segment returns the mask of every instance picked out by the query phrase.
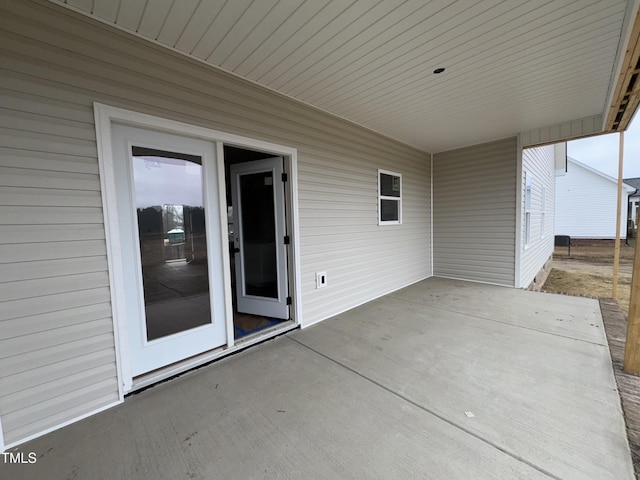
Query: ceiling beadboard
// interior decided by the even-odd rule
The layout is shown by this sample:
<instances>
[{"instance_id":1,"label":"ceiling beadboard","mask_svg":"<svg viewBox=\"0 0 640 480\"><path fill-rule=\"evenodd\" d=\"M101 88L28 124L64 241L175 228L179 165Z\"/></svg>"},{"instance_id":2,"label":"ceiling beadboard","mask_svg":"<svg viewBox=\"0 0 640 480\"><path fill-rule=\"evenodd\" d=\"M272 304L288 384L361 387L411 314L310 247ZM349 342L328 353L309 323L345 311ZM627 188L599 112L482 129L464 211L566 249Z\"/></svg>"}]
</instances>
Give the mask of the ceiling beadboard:
<instances>
[{"instance_id":1,"label":"ceiling beadboard","mask_svg":"<svg viewBox=\"0 0 640 480\"><path fill-rule=\"evenodd\" d=\"M456 0L179 0L51 0L233 73L431 153L470 144L502 138L522 132L604 114L628 2L620 0ZM439 66L447 69L440 75L432 73Z\"/></svg>"}]
</instances>

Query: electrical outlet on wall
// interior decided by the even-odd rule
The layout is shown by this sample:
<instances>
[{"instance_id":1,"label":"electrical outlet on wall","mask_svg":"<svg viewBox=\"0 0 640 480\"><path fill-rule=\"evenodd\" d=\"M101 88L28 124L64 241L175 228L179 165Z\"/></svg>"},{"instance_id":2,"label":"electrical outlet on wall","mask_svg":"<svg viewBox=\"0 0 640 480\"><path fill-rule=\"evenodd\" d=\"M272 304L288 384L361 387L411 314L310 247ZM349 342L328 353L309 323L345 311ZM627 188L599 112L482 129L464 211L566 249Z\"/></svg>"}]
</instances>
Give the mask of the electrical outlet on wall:
<instances>
[{"instance_id":1,"label":"electrical outlet on wall","mask_svg":"<svg viewBox=\"0 0 640 480\"><path fill-rule=\"evenodd\" d=\"M327 286L327 273L325 272L317 272L316 275L316 287L317 289L322 288Z\"/></svg>"}]
</instances>

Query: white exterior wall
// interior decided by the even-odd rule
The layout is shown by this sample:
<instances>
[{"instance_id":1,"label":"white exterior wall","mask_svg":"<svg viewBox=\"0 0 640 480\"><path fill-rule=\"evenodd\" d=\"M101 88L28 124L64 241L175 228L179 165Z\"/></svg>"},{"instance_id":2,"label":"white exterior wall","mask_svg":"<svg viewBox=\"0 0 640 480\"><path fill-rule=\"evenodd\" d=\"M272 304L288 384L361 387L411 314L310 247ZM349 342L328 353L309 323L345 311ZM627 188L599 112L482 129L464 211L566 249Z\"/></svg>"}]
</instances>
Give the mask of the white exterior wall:
<instances>
[{"instance_id":1,"label":"white exterior wall","mask_svg":"<svg viewBox=\"0 0 640 480\"><path fill-rule=\"evenodd\" d=\"M436 276L511 286L515 285L515 262L517 159L517 137L441 153L434 155L434 196L433 200L434 270Z\"/></svg>"},{"instance_id":2,"label":"white exterior wall","mask_svg":"<svg viewBox=\"0 0 640 480\"><path fill-rule=\"evenodd\" d=\"M5 445L10 445L118 402L116 363L93 109L93 101L297 148L298 159L302 305L304 324L311 324L431 275L430 214L431 156L298 103L45 2L4 2L0 8L0 47L3 59L0 74L0 393L0 413ZM403 174L402 225L378 226L377 172L378 168ZM328 287L315 290L316 271L327 271Z\"/></svg>"},{"instance_id":3,"label":"white exterior wall","mask_svg":"<svg viewBox=\"0 0 640 480\"><path fill-rule=\"evenodd\" d=\"M556 194L555 235L568 235L574 238L603 239L614 239L616 235L616 217L617 181L611 177L596 171L574 159L569 158L567 174L556 177ZM621 202L621 224L620 232L621 238L626 238L626 230L628 194L635 190L624 184Z\"/></svg>"},{"instance_id":4,"label":"white exterior wall","mask_svg":"<svg viewBox=\"0 0 640 480\"><path fill-rule=\"evenodd\" d=\"M555 191L555 172L556 162L554 145L524 149L522 155L522 173L521 181L522 185L520 202L521 214L521 237L519 286L523 288L528 287L545 263L553 253L554 247L554 213ZM525 220L526 216L525 207L525 196L526 192L525 179L525 174L532 178L530 239L529 245L525 246ZM544 222L543 219L543 204L544 208ZM543 202L543 192L545 197Z\"/></svg>"}]
</instances>

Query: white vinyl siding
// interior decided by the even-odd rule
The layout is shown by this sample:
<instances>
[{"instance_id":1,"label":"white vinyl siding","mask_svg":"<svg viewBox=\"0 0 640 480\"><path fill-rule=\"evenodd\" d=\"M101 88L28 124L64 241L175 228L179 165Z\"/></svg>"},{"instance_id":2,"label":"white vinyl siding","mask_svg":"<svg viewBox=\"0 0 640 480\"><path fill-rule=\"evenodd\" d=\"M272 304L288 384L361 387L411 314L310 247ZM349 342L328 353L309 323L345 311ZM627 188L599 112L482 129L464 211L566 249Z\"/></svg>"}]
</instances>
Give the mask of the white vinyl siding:
<instances>
[{"instance_id":1,"label":"white vinyl siding","mask_svg":"<svg viewBox=\"0 0 640 480\"><path fill-rule=\"evenodd\" d=\"M93 111L93 101L298 148L298 159L303 317L308 325L430 276L430 164L429 155L143 41L47 3L4 2L0 16L0 46L3 56L0 85L0 252L0 410L5 444L12 444L118 401L114 345ZM395 228L379 229L377 202L378 167L402 173L403 223ZM327 272L327 288L315 289L316 271Z\"/></svg>"},{"instance_id":2,"label":"white vinyl siding","mask_svg":"<svg viewBox=\"0 0 640 480\"><path fill-rule=\"evenodd\" d=\"M568 235L574 238L595 239L612 239L616 238L617 192L617 180L602 173L598 172L574 159L568 158L567 174L556 177L555 230L555 235ZM627 210L628 194L635 190L623 184L621 203L620 234L622 239L626 238Z\"/></svg>"},{"instance_id":3,"label":"white vinyl siding","mask_svg":"<svg viewBox=\"0 0 640 480\"><path fill-rule=\"evenodd\" d=\"M513 286L515 268L516 192L517 140L516 137L489 143L441 153L434 155L434 212L434 275L444 277Z\"/></svg>"},{"instance_id":4,"label":"white vinyl siding","mask_svg":"<svg viewBox=\"0 0 640 480\"><path fill-rule=\"evenodd\" d=\"M554 246L553 231L553 207L555 199L555 164L554 145L524 149L522 153L523 170L522 185L523 195L519 202L522 209L522 227L523 248L520 254L520 287L525 288L530 284L552 254ZM531 179L530 198L527 203L527 183ZM529 242L526 244L527 232L527 214L529 218Z\"/></svg>"}]
</instances>

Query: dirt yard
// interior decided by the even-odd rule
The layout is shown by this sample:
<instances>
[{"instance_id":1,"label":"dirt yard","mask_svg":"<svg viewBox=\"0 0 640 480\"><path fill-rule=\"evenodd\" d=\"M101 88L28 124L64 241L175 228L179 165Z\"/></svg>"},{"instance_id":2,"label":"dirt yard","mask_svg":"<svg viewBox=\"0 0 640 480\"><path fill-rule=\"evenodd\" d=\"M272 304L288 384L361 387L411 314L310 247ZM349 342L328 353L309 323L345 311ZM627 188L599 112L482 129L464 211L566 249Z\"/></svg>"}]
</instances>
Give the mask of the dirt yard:
<instances>
[{"instance_id":1,"label":"dirt yard","mask_svg":"<svg viewBox=\"0 0 640 480\"><path fill-rule=\"evenodd\" d=\"M556 292L600 298L612 298L614 246L572 246L570 257L566 247L556 247L553 259L553 267L541 291ZM622 243L620 253L620 265L618 281L618 301L623 311L627 314L629 305L632 265L634 254L635 240L630 238L628 246Z\"/></svg>"}]
</instances>

